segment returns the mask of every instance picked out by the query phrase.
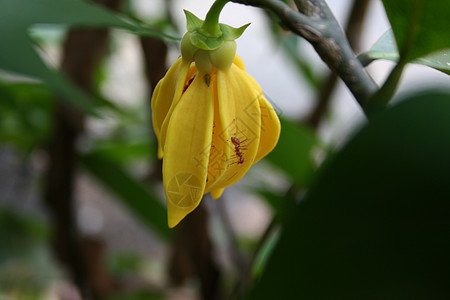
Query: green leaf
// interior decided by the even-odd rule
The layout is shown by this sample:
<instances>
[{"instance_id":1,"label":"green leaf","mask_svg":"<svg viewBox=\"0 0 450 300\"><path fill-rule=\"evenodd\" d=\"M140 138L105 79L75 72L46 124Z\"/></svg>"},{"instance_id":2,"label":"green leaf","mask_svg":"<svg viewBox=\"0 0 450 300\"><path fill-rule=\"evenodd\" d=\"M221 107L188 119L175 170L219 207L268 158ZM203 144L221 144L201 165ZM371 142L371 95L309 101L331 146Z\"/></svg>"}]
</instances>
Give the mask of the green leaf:
<instances>
[{"instance_id":1,"label":"green leaf","mask_svg":"<svg viewBox=\"0 0 450 300\"><path fill-rule=\"evenodd\" d=\"M162 238L167 238L170 233L167 223L167 213L165 207L157 196L155 192L144 186L129 175L118 165L110 160L98 154L87 154L81 157L81 161L84 167L94 176L119 197L127 207L147 225L152 230L156 231Z\"/></svg>"},{"instance_id":2,"label":"green leaf","mask_svg":"<svg viewBox=\"0 0 450 300\"><path fill-rule=\"evenodd\" d=\"M450 24L450 18L447 16L450 11L450 1L440 1L418 0L413 1L407 0L396 0L398 1L383 0L387 15L391 24L402 60L408 62L412 60L443 49L450 48L450 36L449 32Z\"/></svg>"},{"instance_id":3,"label":"green leaf","mask_svg":"<svg viewBox=\"0 0 450 300\"><path fill-rule=\"evenodd\" d=\"M184 10L184 11L186 18L187 25L187 29L189 32L193 32L200 28L203 25L204 21L200 19L190 12L186 10Z\"/></svg>"},{"instance_id":4,"label":"green leaf","mask_svg":"<svg viewBox=\"0 0 450 300\"><path fill-rule=\"evenodd\" d=\"M222 34L221 39L226 40L230 40L232 41L240 37L248 26L251 24L249 23L244 25L238 28L235 28L225 24L219 23L220 28L222 32Z\"/></svg>"},{"instance_id":5,"label":"green leaf","mask_svg":"<svg viewBox=\"0 0 450 300\"><path fill-rule=\"evenodd\" d=\"M396 106L378 114L339 152L320 168L319 174L309 192L293 211L294 216L284 227L278 244L266 267L264 274L249 299L444 299L450 292L448 281L450 242L448 235L450 223L450 184L450 92L427 91L407 98Z\"/></svg>"},{"instance_id":6,"label":"green leaf","mask_svg":"<svg viewBox=\"0 0 450 300\"><path fill-rule=\"evenodd\" d=\"M11 143L25 151L30 151L35 147L43 144L46 140L50 129L52 105L52 94L47 87L42 84L36 83L8 83L0 80L0 142L4 142Z\"/></svg>"},{"instance_id":7,"label":"green leaf","mask_svg":"<svg viewBox=\"0 0 450 300\"><path fill-rule=\"evenodd\" d=\"M7 0L0 0L0 17L0 24L9 26L6 31L18 28L26 29L35 24L61 24L83 26L111 26L131 31L140 34L150 35L163 38L178 39L178 38L166 35L157 29L133 19L123 16L108 10L90 1L70 0L17 0L13 1ZM6 27L0 26L4 29Z\"/></svg>"},{"instance_id":8,"label":"green leaf","mask_svg":"<svg viewBox=\"0 0 450 300\"><path fill-rule=\"evenodd\" d=\"M132 162L133 160L151 157L157 156L154 152L154 146L149 139L145 139L139 138L131 141L126 139L122 140L114 140L110 138L99 146L96 147L92 152L122 164Z\"/></svg>"},{"instance_id":9,"label":"green leaf","mask_svg":"<svg viewBox=\"0 0 450 300\"><path fill-rule=\"evenodd\" d=\"M107 300L163 300L167 299L167 298L163 292L159 291L142 291L138 290L139 291L128 291L122 292L124 291L116 292L110 296L108 296Z\"/></svg>"},{"instance_id":10,"label":"green leaf","mask_svg":"<svg viewBox=\"0 0 450 300\"><path fill-rule=\"evenodd\" d=\"M361 61L362 59L365 66L371 62L376 59L386 59L391 60L398 63L399 57L398 50L396 44L395 38L392 30L388 30L379 38L367 52L361 53L358 57Z\"/></svg>"},{"instance_id":11,"label":"green leaf","mask_svg":"<svg viewBox=\"0 0 450 300\"><path fill-rule=\"evenodd\" d=\"M280 195L276 193L271 189L264 187L259 189L255 189L255 193L263 197L272 209L276 214L275 217L279 217L279 215L283 215L284 211L283 212L284 208L285 201L284 196Z\"/></svg>"},{"instance_id":12,"label":"green leaf","mask_svg":"<svg viewBox=\"0 0 450 300\"><path fill-rule=\"evenodd\" d=\"M366 52L359 55L358 58L362 61L364 65L367 65L374 60L379 59L385 59L397 62L399 61L399 56L394 36L392 30L389 30L378 39L376 43ZM425 65L433 68L450 75L450 49L445 49L416 59L410 62Z\"/></svg>"},{"instance_id":13,"label":"green leaf","mask_svg":"<svg viewBox=\"0 0 450 300\"><path fill-rule=\"evenodd\" d=\"M252 272L255 277L260 277L263 273L269 259L272 254L275 247L279 240L280 234L280 230L278 229L273 231L267 239L255 258L255 259Z\"/></svg>"},{"instance_id":14,"label":"green leaf","mask_svg":"<svg viewBox=\"0 0 450 300\"><path fill-rule=\"evenodd\" d=\"M96 108L101 106L101 102L90 99L73 84L54 70L46 66L35 50L28 31L31 26L37 24L55 24L77 26L112 26L142 34L146 34L161 37L169 37L148 26L145 26L130 19L119 16L99 6L87 1L71 0L0 0L0 35L2 39L2 44L0 48L0 69L22 75L44 80L53 90L61 94L74 105L87 113L95 115Z\"/></svg>"},{"instance_id":15,"label":"green leaf","mask_svg":"<svg viewBox=\"0 0 450 300\"><path fill-rule=\"evenodd\" d=\"M43 297L53 279L62 276L58 272L48 248L48 239L50 235L50 229L47 223L41 218L36 218L35 214L28 214L18 213L17 208L13 209L12 208L0 207L0 241L2 246L0 248L0 299L12 294L19 299L37 299Z\"/></svg>"},{"instance_id":16,"label":"green leaf","mask_svg":"<svg viewBox=\"0 0 450 300\"><path fill-rule=\"evenodd\" d=\"M267 156L267 159L281 169L292 178L295 183L301 187L305 187L309 185L314 171L314 164L312 158L312 148L319 143L314 134L307 128L286 119L280 117L281 125L281 134L277 145L273 151Z\"/></svg>"},{"instance_id":17,"label":"green leaf","mask_svg":"<svg viewBox=\"0 0 450 300\"><path fill-rule=\"evenodd\" d=\"M450 47L449 49L445 49L418 59L413 61L413 63L416 63L432 67L449 75L450 75Z\"/></svg>"}]
</instances>

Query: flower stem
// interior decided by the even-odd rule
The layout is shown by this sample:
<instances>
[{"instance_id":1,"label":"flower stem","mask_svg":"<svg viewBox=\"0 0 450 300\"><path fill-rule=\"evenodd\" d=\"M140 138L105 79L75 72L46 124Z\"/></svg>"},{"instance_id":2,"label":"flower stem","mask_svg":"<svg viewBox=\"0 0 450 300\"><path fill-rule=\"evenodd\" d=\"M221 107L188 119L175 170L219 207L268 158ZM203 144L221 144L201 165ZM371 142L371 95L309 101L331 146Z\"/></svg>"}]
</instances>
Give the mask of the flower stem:
<instances>
[{"instance_id":1,"label":"flower stem","mask_svg":"<svg viewBox=\"0 0 450 300\"><path fill-rule=\"evenodd\" d=\"M225 5L230 0L216 0L211 7L207 14L204 22L202 26L199 30L203 35L210 37L219 37L222 35L222 31L220 30L219 23L219 16L221 11Z\"/></svg>"}]
</instances>

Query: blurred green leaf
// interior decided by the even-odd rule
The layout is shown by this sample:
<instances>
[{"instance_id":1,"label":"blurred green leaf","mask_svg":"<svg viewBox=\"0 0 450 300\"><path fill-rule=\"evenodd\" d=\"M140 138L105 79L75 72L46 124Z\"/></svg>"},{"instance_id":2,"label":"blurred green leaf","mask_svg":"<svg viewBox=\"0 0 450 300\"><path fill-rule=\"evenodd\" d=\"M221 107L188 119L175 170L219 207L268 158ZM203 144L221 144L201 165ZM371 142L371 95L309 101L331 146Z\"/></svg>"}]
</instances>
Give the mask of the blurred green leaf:
<instances>
[{"instance_id":1,"label":"blurred green leaf","mask_svg":"<svg viewBox=\"0 0 450 300\"><path fill-rule=\"evenodd\" d=\"M89 151L96 154L112 160L120 165L124 166L131 163L141 162L156 157L156 139L148 125L148 118L147 103L134 108L123 108L111 116L114 122L110 128L108 135L95 140Z\"/></svg>"},{"instance_id":2,"label":"blurred green leaf","mask_svg":"<svg viewBox=\"0 0 450 300\"><path fill-rule=\"evenodd\" d=\"M273 219L279 223L283 223L290 218L293 210L301 197L297 195L298 191L292 188L290 189L282 195L282 194L275 192L271 189L265 187L260 189L256 189L254 192L262 197L271 208L274 214Z\"/></svg>"},{"instance_id":3,"label":"blurred green leaf","mask_svg":"<svg viewBox=\"0 0 450 300\"><path fill-rule=\"evenodd\" d=\"M120 253L115 255L108 260L108 270L115 276L126 276L127 273L137 273L141 269L144 264L144 259L142 256L135 253Z\"/></svg>"},{"instance_id":4,"label":"blurred green leaf","mask_svg":"<svg viewBox=\"0 0 450 300\"><path fill-rule=\"evenodd\" d=\"M273 251L279 240L280 235L280 231L278 227L277 229L269 235L264 244L258 253L253 264L253 268L252 272L254 277L258 278L263 274L268 261L273 252Z\"/></svg>"},{"instance_id":5,"label":"blurred green leaf","mask_svg":"<svg viewBox=\"0 0 450 300\"><path fill-rule=\"evenodd\" d=\"M450 1L435 1L417 0L411 1L407 0L389 1L385 0L383 3L393 31L399 52L399 58L398 63L392 71L383 85L369 100L365 110L369 116L385 108L394 95L401 78L404 68L407 63L419 58L444 49L450 49L450 36L447 29L450 28L450 20L447 15L450 10Z\"/></svg>"},{"instance_id":6,"label":"blurred green leaf","mask_svg":"<svg viewBox=\"0 0 450 300\"><path fill-rule=\"evenodd\" d=\"M42 220L35 217L16 212L10 209L0 207L0 239L3 245L0 249L0 257L5 258L4 254L9 252L10 253L18 251L27 251L26 247L22 247L26 244L30 244L37 241L44 241L48 236L48 231L47 224Z\"/></svg>"},{"instance_id":7,"label":"blurred green leaf","mask_svg":"<svg viewBox=\"0 0 450 300\"><path fill-rule=\"evenodd\" d=\"M398 1L383 0L387 15L392 27L400 54L405 63L412 60L440 50L450 48L450 36L449 32L450 24L450 18L447 17L450 10L450 1L440 1L418 0L413 1L407 0L396 0Z\"/></svg>"},{"instance_id":8,"label":"blurred green leaf","mask_svg":"<svg viewBox=\"0 0 450 300\"><path fill-rule=\"evenodd\" d=\"M26 82L18 83L4 82L0 80L0 142L12 143L23 150L27 151L40 144L45 140L49 132L50 124L50 117L52 109L52 94L48 88L43 84Z\"/></svg>"},{"instance_id":9,"label":"blurred green leaf","mask_svg":"<svg viewBox=\"0 0 450 300\"><path fill-rule=\"evenodd\" d=\"M158 197L155 192L144 186L124 171L118 164L107 158L95 153L91 153L81 157L81 162L86 169L109 189L116 194L123 203L151 229L158 233L162 238L167 238L170 233L167 223L167 214L166 209Z\"/></svg>"},{"instance_id":10,"label":"blurred green leaf","mask_svg":"<svg viewBox=\"0 0 450 300\"><path fill-rule=\"evenodd\" d=\"M3 70L43 80L57 92L61 94L76 107L89 114L96 115L96 108L102 106L102 102L91 99L81 91L72 83L60 74L46 66L34 49L28 33L29 28L35 24L53 24L87 26L111 26L129 30L135 33L170 38L155 29L130 19L118 15L88 1L70 0L0 0L0 35L2 39L2 44L0 48L0 70Z\"/></svg>"},{"instance_id":11,"label":"blurred green leaf","mask_svg":"<svg viewBox=\"0 0 450 300\"><path fill-rule=\"evenodd\" d=\"M25 214L6 207L0 207L0 298L13 295L15 299L38 299L48 286L51 280L57 277L56 268L51 259L51 255L47 245L49 234L49 229L47 223L33 215Z\"/></svg>"},{"instance_id":12,"label":"blurred green leaf","mask_svg":"<svg viewBox=\"0 0 450 300\"><path fill-rule=\"evenodd\" d=\"M316 89L320 88L322 78L316 71L316 70L312 63L303 55L301 47L302 43L305 43L305 40L296 35L286 34L287 29L283 30L282 28L283 24L276 15L270 12L266 12L268 19L270 27L270 31L274 40L274 44L280 46L285 53L288 59L290 59L295 66L300 75L304 77L304 78L310 85Z\"/></svg>"},{"instance_id":13,"label":"blurred green leaf","mask_svg":"<svg viewBox=\"0 0 450 300\"><path fill-rule=\"evenodd\" d=\"M293 212L294 216L283 229L280 239L268 263L264 274L249 299L445 299L450 293L448 282L450 243L448 236L450 225L450 92L428 91L409 97L396 106L378 114L339 152L321 167L319 174L309 192Z\"/></svg>"},{"instance_id":14,"label":"blurred green leaf","mask_svg":"<svg viewBox=\"0 0 450 300\"><path fill-rule=\"evenodd\" d=\"M288 34L290 35L281 36L279 41L277 44L282 46L287 55L291 60L297 68L300 74L302 74L309 84L317 90L320 88L322 82L322 78L315 70L314 66L302 53L302 49L300 48L300 44L306 42L297 35ZM277 32L280 32L279 27Z\"/></svg>"},{"instance_id":15,"label":"blurred green leaf","mask_svg":"<svg viewBox=\"0 0 450 300\"><path fill-rule=\"evenodd\" d=\"M152 157L156 156L153 145L149 139L118 140L114 140L110 137L109 139L94 149L91 152L106 158L111 159L119 163L128 163L134 160L139 159Z\"/></svg>"},{"instance_id":16,"label":"blurred green leaf","mask_svg":"<svg viewBox=\"0 0 450 300\"><path fill-rule=\"evenodd\" d=\"M284 209L283 205L285 201L283 196L276 193L271 189L265 188L261 188L263 189L259 189L255 190L255 194L256 193L263 197L270 206L274 212L276 212L282 214Z\"/></svg>"},{"instance_id":17,"label":"blurred green leaf","mask_svg":"<svg viewBox=\"0 0 450 300\"><path fill-rule=\"evenodd\" d=\"M366 52L359 55L358 58L362 61L364 65L367 65L374 60L379 59L385 59L393 61L398 63L399 56L394 36L392 30L389 30L379 38L375 44ZM410 62L428 66L443 72L450 75L450 49L445 49L416 59Z\"/></svg>"},{"instance_id":18,"label":"blurred green leaf","mask_svg":"<svg viewBox=\"0 0 450 300\"><path fill-rule=\"evenodd\" d=\"M283 118L280 118L281 124L281 134L277 145L273 151L267 156L267 159L281 169L294 180L295 183L302 187L308 186L310 182L314 169L314 164L312 158L312 148L319 143L313 132L305 127Z\"/></svg>"},{"instance_id":19,"label":"blurred green leaf","mask_svg":"<svg viewBox=\"0 0 450 300\"><path fill-rule=\"evenodd\" d=\"M168 298L161 292L149 291L137 291L139 292L117 293L116 294L105 298L108 300L164 300Z\"/></svg>"},{"instance_id":20,"label":"blurred green leaf","mask_svg":"<svg viewBox=\"0 0 450 300\"><path fill-rule=\"evenodd\" d=\"M430 54L424 57L419 58L411 62L424 65L434 68L447 74L450 75L450 48L448 49L440 50L440 51Z\"/></svg>"}]
</instances>

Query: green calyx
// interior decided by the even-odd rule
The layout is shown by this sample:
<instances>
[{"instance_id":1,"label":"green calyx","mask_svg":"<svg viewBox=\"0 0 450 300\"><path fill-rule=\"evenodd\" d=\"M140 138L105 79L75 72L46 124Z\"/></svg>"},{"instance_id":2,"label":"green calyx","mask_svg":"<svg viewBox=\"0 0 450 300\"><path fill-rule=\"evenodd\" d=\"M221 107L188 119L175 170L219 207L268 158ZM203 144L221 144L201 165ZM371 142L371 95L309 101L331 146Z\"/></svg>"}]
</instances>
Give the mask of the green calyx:
<instances>
[{"instance_id":1,"label":"green calyx","mask_svg":"<svg viewBox=\"0 0 450 300\"><path fill-rule=\"evenodd\" d=\"M222 45L224 41L233 41L241 36L245 30L250 24L247 24L237 28L224 24L220 23L212 24L207 19L204 21L200 19L190 12L186 10L184 10L186 16L187 24L187 29L189 33L191 33L190 39L193 46L199 49L208 50L214 50L218 48Z\"/></svg>"},{"instance_id":2,"label":"green calyx","mask_svg":"<svg viewBox=\"0 0 450 300\"><path fill-rule=\"evenodd\" d=\"M201 72L210 73L215 68L223 69L228 69L233 62L236 50L236 44L234 40L240 37L244 31L250 24L235 28L225 24L218 23L218 17L221 9L227 1L218 0L213 5L207 15L205 21L200 19L190 12L185 10L188 31L184 36L181 43L181 51L183 59L187 61L195 61L197 67Z\"/></svg>"}]
</instances>

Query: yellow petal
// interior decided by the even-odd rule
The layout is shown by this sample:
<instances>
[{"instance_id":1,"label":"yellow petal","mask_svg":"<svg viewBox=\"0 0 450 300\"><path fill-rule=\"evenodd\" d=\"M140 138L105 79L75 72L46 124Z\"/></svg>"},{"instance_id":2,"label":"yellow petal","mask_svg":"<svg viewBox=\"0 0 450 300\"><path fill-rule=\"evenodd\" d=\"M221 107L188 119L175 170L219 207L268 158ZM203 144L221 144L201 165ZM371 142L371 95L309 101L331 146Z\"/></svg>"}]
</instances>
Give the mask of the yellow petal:
<instances>
[{"instance_id":1,"label":"yellow petal","mask_svg":"<svg viewBox=\"0 0 450 300\"><path fill-rule=\"evenodd\" d=\"M246 72L246 77L253 87L257 91L258 95L258 100L260 104L261 114L261 134L259 147L254 162L258 161L272 151L276 145L278 141L280 133L281 128L279 119L276 113L271 104L267 101L261 88L254 78L247 73ZM240 57L237 54L233 63L245 72L245 67L244 63Z\"/></svg>"},{"instance_id":2,"label":"yellow petal","mask_svg":"<svg viewBox=\"0 0 450 300\"><path fill-rule=\"evenodd\" d=\"M278 117L275 111L272 106L262 94L258 99L260 104L261 112L261 133L260 142L257 154L255 158L255 162L259 161L262 158L272 151L275 147L277 145L280 134L281 129L281 125Z\"/></svg>"},{"instance_id":3,"label":"yellow petal","mask_svg":"<svg viewBox=\"0 0 450 300\"><path fill-rule=\"evenodd\" d=\"M261 88L254 78L247 74L246 73L247 78L252 84L255 90L258 91L258 99L260 107L261 113L261 135L258 150L254 163L258 161L272 151L276 145L278 141L281 129L280 121L275 111L270 103L265 97L263 92Z\"/></svg>"},{"instance_id":4,"label":"yellow petal","mask_svg":"<svg viewBox=\"0 0 450 300\"><path fill-rule=\"evenodd\" d=\"M156 104L161 86L163 81L163 79L161 79L158 83L153 92L151 104L152 106L152 119L154 131L158 142L158 151L157 155L159 159L163 157L163 153L161 145L159 141L160 141L160 131L159 126L160 126L157 121L154 121L158 118L155 115L155 110Z\"/></svg>"},{"instance_id":5,"label":"yellow petal","mask_svg":"<svg viewBox=\"0 0 450 300\"><path fill-rule=\"evenodd\" d=\"M214 91L214 118L212 139L211 148L208 167L208 179L206 185L206 190L208 191L210 186L214 184L223 174L226 169L229 162L227 159L229 158L231 149L230 148L227 139L223 137L223 133L226 126L223 119L220 117L218 99L217 92L217 88ZM214 86L217 87L217 75L215 73L211 79L214 82Z\"/></svg>"},{"instance_id":6,"label":"yellow petal","mask_svg":"<svg viewBox=\"0 0 450 300\"><path fill-rule=\"evenodd\" d=\"M245 65L242 59L236 54L234 59L233 64L234 64L242 70L245 71L246 69L245 70Z\"/></svg>"},{"instance_id":7,"label":"yellow petal","mask_svg":"<svg viewBox=\"0 0 450 300\"><path fill-rule=\"evenodd\" d=\"M206 191L207 192L223 188L230 185L238 180L245 174L252 164L256 156L259 144L261 120L261 115L258 98L258 92L252 87L252 83L248 79L245 72L234 64L228 71L218 71L217 76L219 113L222 121L226 126L220 136L225 141L230 150L227 160L226 169L223 173Z\"/></svg>"},{"instance_id":8,"label":"yellow petal","mask_svg":"<svg viewBox=\"0 0 450 300\"><path fill-rule=\"evenodd\" d=\"M194 79L198 71L194 64L189 63L189 68L188 66L187 75L184 77L183 88L179 90L177 86L177 92L174 96L174 99L172 104L162 124L160 132L160 144L163 150L165 144L166 136L168 125L170 121L171 116L178 102L183 94L187 90Z\"/></svg>"},{"instance_id":9,"label":"yellow petal","mask_svg":"<svg viewBox=\"0 0 450 300\"><path fill-rule=\"evenodd\" d=\"M161 137L160 133L163 122L171 106L174 99L179 99L182 93L190 63L186 62L185 63L180 57L170 68L163 79L156 85L155 91L152 97L152 113L153 127L159 143L158 156L160 159L163 153L162 152Z\"/></svg>"},{"instance_id":10,"label":"yellow petal","mask_svg":"<svg viewBox=\"0 0 450 300\"><path fill-rule=\"evenodd\" d=\"M173 227L198 206L204 193L207 176L207 170L211 145L213 123L214 89L214 82L208 88L203 76L197 76L178 102L174 109L167 128L167 134L164 148L163 171L163 180L168 206L168 227Z\"/></svg>"},{"instance_id":11,"label":"yellow petal","mask_svg":"<svg viewBox=\"0 0 450 300\"><path fill-rule=\"evenodd\" d=\"M211 195L214 199L218 199L223 193L224 189L222 188L220 189L216 189L211 191Z\"/></svg>"}]
</instances>

